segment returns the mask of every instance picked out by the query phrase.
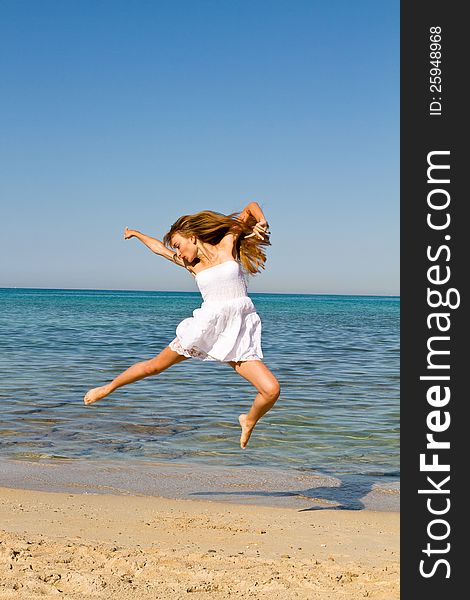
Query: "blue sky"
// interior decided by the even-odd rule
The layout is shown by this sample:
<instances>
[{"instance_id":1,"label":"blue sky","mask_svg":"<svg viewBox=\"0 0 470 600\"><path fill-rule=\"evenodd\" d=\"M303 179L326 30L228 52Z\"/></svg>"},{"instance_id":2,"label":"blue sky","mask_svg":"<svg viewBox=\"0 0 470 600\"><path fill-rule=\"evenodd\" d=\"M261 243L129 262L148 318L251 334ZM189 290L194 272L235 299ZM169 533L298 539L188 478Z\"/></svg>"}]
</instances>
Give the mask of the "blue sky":
<instances>
[{"instance_id":1,"label":"blue sky","mask_svg":"<svg viewBox=\"0 0 470 600\"><path fill-rule=\"evenodd\" d=\"M2 116L0 192L2 220L0 286L195 291L195 282L188 273L152 253L135 240L122 241L124 225L160 238L180 215L207 209L230 213L255 200L262 205L271 227L272 242L265 271L249 282L252 292L399 294L399 1L207 0L154 1L150 0L0 1L0 109Z\"/></svg>"}]
</instances>

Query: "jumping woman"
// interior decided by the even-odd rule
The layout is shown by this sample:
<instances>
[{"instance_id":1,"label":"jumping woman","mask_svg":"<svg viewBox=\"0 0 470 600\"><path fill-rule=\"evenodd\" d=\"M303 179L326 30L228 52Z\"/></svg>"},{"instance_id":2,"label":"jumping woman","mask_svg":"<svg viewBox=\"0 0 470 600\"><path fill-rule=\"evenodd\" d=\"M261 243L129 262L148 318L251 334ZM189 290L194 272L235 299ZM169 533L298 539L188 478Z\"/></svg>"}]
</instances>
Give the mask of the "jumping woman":
<instances>
[{"instance_id":1,"label":"jumping woman","mask_svg":"<svg viewBox=\"0 0 470 600\"><path fill-rule=\"evenodd\" d=\"M193 317L184 319L177 327L175 339L154 358L135 364L119 375L110 383L90 390L84 397L84 404L89 405L109 395L118 388L150 376L159 374L173 365L191 358L226 363L256 388L258 392L248 413L238 416L241 428L240 447L246 447L254 427L260 418L273 407L280 394L280 387L276 378L262 361L261 338L261 321L248 294L244 275L254 275L262 269L267 258L262 247L270 245L268 225L262 210L255 201L246 206L242 212L226 216L212 211L204 211L179 218L164 237L163 242L126 227L124 233L124 239L137 238L156 254L166 258L190 272L195 279L203 298L201 307L193 311Z\"/></svg>"}]
</instances>

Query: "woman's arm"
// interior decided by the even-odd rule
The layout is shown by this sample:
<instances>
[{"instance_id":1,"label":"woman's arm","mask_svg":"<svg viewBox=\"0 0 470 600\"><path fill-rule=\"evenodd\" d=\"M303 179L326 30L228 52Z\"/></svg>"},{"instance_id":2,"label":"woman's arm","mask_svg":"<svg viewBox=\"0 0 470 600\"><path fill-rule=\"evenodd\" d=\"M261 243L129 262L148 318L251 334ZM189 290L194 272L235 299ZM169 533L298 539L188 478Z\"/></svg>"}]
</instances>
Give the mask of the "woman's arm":
<instances>
[{"instance_id":1,"label":"woman's arm","mask_svg":"<svg viewBox=\"0 0 470 600\"><path fill-rule=\"evenodd\" d=\"M158 255L168 259L180 266L186 267L184 260L180 258L173 252L169 249L159 240L146 235L136 230L131 230L126 227L124 231L124 239L130 239L133 237L137 238L153 252Z\"/></svg>"},{"instance_id":2,"label":"woman's arm","mask_svg":"<svg viewBox=\"0 0 470 600\"><path fill-rule=\"evenodd\" d=\"M257 221L253 229L253 233L245 237L250 237L255 235L261 239L265 239L264 238L268 232L268 224L263 212L261 208L257 202L251 202L246 206L240 214L238 218L243 221L247 221L250 216L251 216Z\"/></svg>"},{"instance_id":3,"label":"woman's arm","mask_svg":"<svg viewBox=\"0 0 470 600\"><path fill-rule=\"evenodd\" d=\"M261 208L257 202L251 202L244 208L240 214L239 218L244 221L251 215L255 218L257 222L265 219L264 215Z\"/></svg>"}]
</instances>

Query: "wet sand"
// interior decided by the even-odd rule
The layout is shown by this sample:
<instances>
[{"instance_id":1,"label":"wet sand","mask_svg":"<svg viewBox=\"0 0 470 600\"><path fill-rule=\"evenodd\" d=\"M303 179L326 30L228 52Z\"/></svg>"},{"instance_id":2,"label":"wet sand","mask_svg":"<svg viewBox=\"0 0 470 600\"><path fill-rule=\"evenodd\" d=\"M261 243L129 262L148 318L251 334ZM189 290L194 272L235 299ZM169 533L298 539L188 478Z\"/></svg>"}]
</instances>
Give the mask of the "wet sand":
<instances>
[{"instance_id":1,"label":"wet sand","mask_svg":"<svg viewBox=\"0 0 470 600\"><path fill-rule=\"evenodd\" d=\"M154 496L58 492L0 488L0 599L61 598L85 600L89 598L116 599L173 599L190 598L227 600L232 598L329 600L335 598L350 600L369 598L392 600L399 598L399 514L395 512L357 511L326 509L322 510L163 498Z\"/></svg>"},{"instance_id":2,"label":"wet sand","mask_svg":"<svg viewBox=\"0 0 470 600\"><path fill-rule=\"evenodd\" d=\"M339 508L355 510L363 509L399 512L400 494L398 481L389 481L385 478L355 475L337 477L295 469L287 470L242 466L232 467L172 462L166 463L137 460L98 460L86 459L24 460L0 459L0 482L3 487L20 488L42 491L156 496L169 498L219 501L241 504L255 504L302 509L319 508Z\"/></svg>"}]
</instances>

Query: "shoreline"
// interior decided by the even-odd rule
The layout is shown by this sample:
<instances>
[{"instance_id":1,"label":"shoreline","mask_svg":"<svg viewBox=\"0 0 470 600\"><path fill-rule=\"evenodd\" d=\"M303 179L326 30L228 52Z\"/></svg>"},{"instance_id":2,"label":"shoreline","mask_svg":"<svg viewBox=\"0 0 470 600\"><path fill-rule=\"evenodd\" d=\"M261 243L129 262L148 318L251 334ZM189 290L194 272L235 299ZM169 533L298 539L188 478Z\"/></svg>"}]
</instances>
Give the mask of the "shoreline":
<instances>
[{"instance_id":1,"label":"shoreline","mask_svg":"<svg viewBox=\"0 0 470 600\"><path fill-rule=\"evenodd\" d=\"M161 462L132 460L52 459L29 460L0 459L0 485L10 488L41 491L65 492L87 494L139 495L181 500L206 500L247 505L267 506L317 510L327 509L384 511L389 512L399 512L400 497L398 480L380 482L380 477L353 475L340 477L296 469L284 470L251 466L216 467L193 463Z\"/></svg>"},{"instance_id":2,"label":"shoreline","mask_svg":"<svg viewBox=\"0 0 470 600\"><path fill-rule=\"evenodd\" d=\"M225 600L236 598L325 600L340 597L356 600L366 597L382 600L399 600L399 514L395 512L302 509L165 498L150 496L62 493L14 489L2 487L0 491L0 556L4 566L0 579L0 599L5 600L17 598L19 590L24 598L82 598L123 599L130 598L178 600L196 591L199 598Z\"/></svg>"}]
</instances>

